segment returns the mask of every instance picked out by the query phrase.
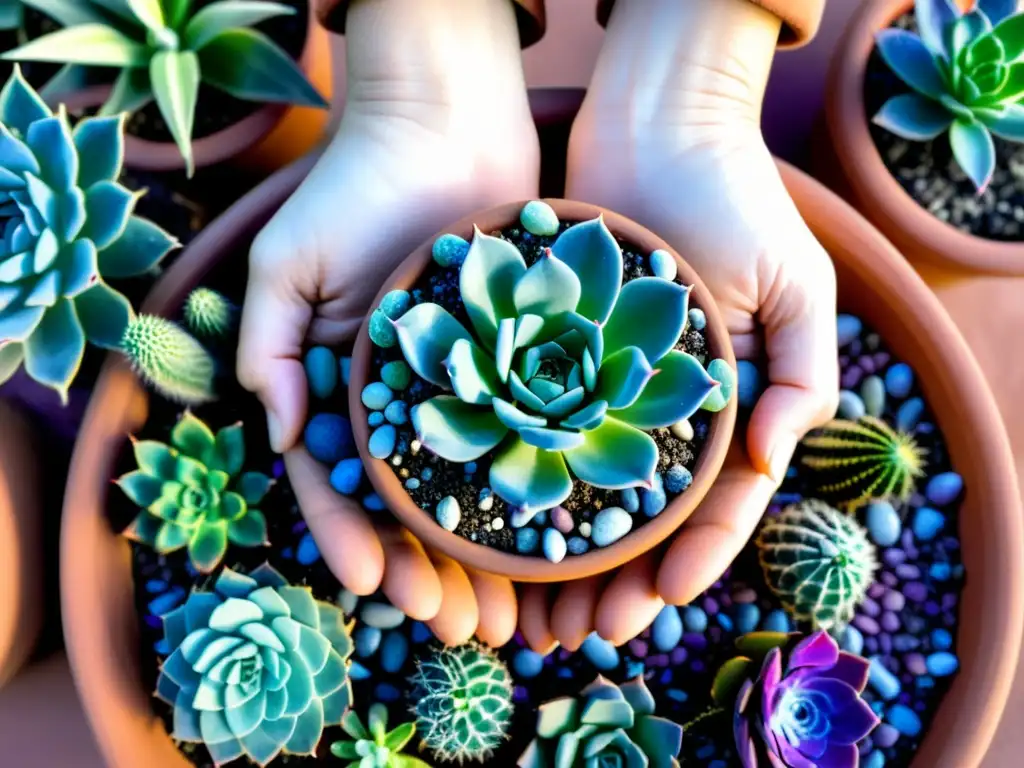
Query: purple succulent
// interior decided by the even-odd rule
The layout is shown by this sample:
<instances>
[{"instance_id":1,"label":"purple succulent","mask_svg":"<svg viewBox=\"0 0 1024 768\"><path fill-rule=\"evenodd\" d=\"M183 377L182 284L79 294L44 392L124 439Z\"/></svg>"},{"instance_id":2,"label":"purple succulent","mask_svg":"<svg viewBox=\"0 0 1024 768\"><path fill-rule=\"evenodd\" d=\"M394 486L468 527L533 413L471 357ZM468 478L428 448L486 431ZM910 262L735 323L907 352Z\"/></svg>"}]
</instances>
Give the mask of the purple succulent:
<instances>
[{"instance_id":1,"label":"purple succulent","mask_svg":"<svg viewBox=\"0 0 1024 768\"><path fill-rule=\"evenodd\" d=\"M851 768L859 765L857 742L869 734L880 721L861 696L868 679L868 662L863 658L841 651L828 632L820 631L789 645L788 659L785 646L772 648L765 658L756 681L748 678L739 690L734 712L734 736L743 768L771 767L776 768Z\"/></svg>"}]
</instances>

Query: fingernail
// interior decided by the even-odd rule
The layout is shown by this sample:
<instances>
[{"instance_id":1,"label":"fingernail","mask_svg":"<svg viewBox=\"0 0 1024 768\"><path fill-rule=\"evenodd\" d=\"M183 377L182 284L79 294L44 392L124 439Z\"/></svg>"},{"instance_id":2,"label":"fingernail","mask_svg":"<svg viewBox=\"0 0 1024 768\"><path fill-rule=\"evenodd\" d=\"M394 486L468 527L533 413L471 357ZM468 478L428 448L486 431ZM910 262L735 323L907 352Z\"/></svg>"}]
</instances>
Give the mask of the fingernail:
<instances>
[{"instance_id":1,"label":"fingernail","mask_svg":"<svg viewBox=\"0 0 1024 768\"><path fill-rule=\"evenodd\" d=\"M769 460L769 469L770 475L776 484L781 484L784 479L797 445L797 440L795 436L790 434L786 434L778 438Z\"/></svg>"},{"instance_id":2,"label":"fingernail","mask_svg":"<svg viewBox=\"0 0 1024 768\"><path fill-rule=\"evenodd\" d=\"M274 453L282 453L281 439L282 441L282 428L279 420L273 412L268 410L267 415L268 436L271 448Z\"/></svg>"}]
</instances>

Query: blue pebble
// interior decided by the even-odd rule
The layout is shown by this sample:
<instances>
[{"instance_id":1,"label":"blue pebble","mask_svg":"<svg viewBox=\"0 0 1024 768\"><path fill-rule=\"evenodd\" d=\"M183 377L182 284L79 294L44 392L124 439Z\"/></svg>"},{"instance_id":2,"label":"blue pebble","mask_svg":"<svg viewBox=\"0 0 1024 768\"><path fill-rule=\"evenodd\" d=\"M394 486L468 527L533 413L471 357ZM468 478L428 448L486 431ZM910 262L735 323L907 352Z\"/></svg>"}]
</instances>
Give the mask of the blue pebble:
<instances>
[{"instance_id":1,"label":"blue pebble","mask_svg":"<svg viewBox=\"0 0 1024 768\"><path fill-rule=\"evenodd\" d=\"M707 768L728 768L728 764L723 760L719 759L716 759L709 762Z\"/></svg>"},{"instance_id":2,"label":"blue pebble","mask_svg":"<svg viewBox=\"0 0 1024 768\"><path fill-rule=\"evenodd\" d=\"M649 260L651 272L657 277L668 281L672 281L677 277L678 266L673 256L667 251L663 249L657 249L650 254Z\"/></svg>"},{"instance_id":3,"label":"blue pebble","mask_svg":"<svg viewBox=\"0 0 1024 768\"><path fill-rule=\"evenodd\" d=\"M947 650L952 647L953 639L951 634L946 628L938 628L931 631L930 638L932 647L940 651Z\"/></svg>"},{"instance_id":4,"label":"blue pebble","mask_svg":"<svg viewBox=\"0 0 1024 768\"><path fill-rule=\"evenodd\" d=\"M621 506L628 512L632 514L639 511L640 505L639 496L635 488L627 488L620 491L620 496Z\"/></svg>"},{"instance_id":5,"label":"blue pebble","mask_svg":"<svg viewBox=\"0 0 1024 768\"><path fill-rule=\"evenodd\" d=\"M837 341L839 347L845 346L854 340L861 333L862 327L862 323L859 318L848 314L841 314L837 316Z\"/></svg>"},{"instance_id":6,"label":"blue pebble","mask_svg":"<svg viewBox=\"0 0 1024 768\"><path fill-rule=\"evenodd\" d=\"M688 320L689 324L694 330L701 331L706 327L707 322L705 313L699 308L694 307L688 310Z\"/></svg>"},{"instance_id":7,"label":"blue pebble","mask_svg":"<svg viewBox=\"0 0 1024 768\"><path fill-rule=\"evenodd\" d=\"M901 692L901 686L898 678L884 666L879 656L872 656L869 663L869 682L884 700L894 700Z\"/></svg>"},{"instance_id":8,"label":"blue pebble","mask_svg":"<svg viewBox=\"0 0 1024 768\"><path fill-rule=\"evenodd\" d=\"M544 657L529 649L525 648L518 651L513 660L513 668L515 672L520 678L529 679L537 677L542 672L544 661Z\"/></svg>"},{"instance_id":9,"label":"blue pebble","mask_svg":"<svg viewBox=\"0 0 1024 768\"><path fill-rule=\"evenodd\" d=\"M957 499L963 490L963 481L959 474L952 472L945 472L932 477L927 484L925 491L926 498L933 504L940 506L948 505Z\"/></svg>"},{"instance_id":10,"label":"blue pebble","mask_svg":"<svg viewBox=\"0 0 1024 768\"><path fill-rule=\"evenodd\" d=\"M338 414L328 413L320 413L313 416L305 428L304 439L307 450L317 460L332 466L342 459L357 455L351 423L348 419Z\"/></svg>"},{"instance_id":11,"label":"blue pebble","mask_svg":"<svg viewBox=\"0 0 1024 768\"><path fill-rule=\"evenodd\" d=\"M401 691L395 686L386 682L382 682L377 685L375 689L376 697L379 701L388 703L400 700L402 696Z\"/></svg>"},{"instance_id":12,"label":"blue pebble","mask_svg":"<svg viewBox=\"0 0 1024 768\"><path fill-rule=\"evenodd\" d=\"M573 536L568 539L567 544L568 553L578 556L584 554L589 550L590 546L589 542L585 538L578 536Z\"/></svg>"},{"instance_id":13,"label":"blue pebble","mask_svg":"<svg viewBox=\"0 0 1024 768\"><path fill-rule=\"evenodd\" d=\"M540 541L540 534L536 529L525 527L516 530L516 548L519 553L524 554L528 554L536 551Z\"/></svg>"},{"instance_id":14,"label":"blue pebble","mask_svg":"<svg viewBox=\"0 0 1024 768\"><path fill-rule=\"evenodd\" d=\"M406 480L404 484L406 489L411 490L416 490L420 488L421 482L418 478L413 477Z\"/></svg>"},{"instance_id":15,"label":"blue pebble","mask_svg":"<svg viewBox=\"0 0 1024 768\"><path fill-rule=\"evenodd\" d=\"M938 511L929 507L921 507L915 512L912 523L912 529L916 538L921 541L930 541L945 527L945 517Z\"/></svg>"},{"instance_id":16,"label":"blue pebble","mask_svg":"<svg viewBox=\"0 0 1024 768\"><path fill-rule=\"evenodd\" d=\"M880 750L875 750L868 754L862 762L862 768L883 768L886 762L884 754Z\"/></svg>"},{"instance_id":17,"label":"blue pebble","mask_svg":"<svg viewBox=\"0 0 1024 768\"><path fill-rule=\"evenodd\" d=\"M372 675L369 670L356 660L352 660L350 663L349 672L349 676L354 680L362 680L369 679Z\"/></svg>"},{"instance_id":18,"label":"blue pebble","mask_svg":"<svg viewBox=\"0 0 1024 768\"><path fill-rule=\"evenodd\" d=\"M389 292L384 296L379 306L380 310L388 317L393 320L399 319L411 307L412 299L408 291L397 289Z\"/></svg>"},{"instance_id":19,"label":"blue pebble","mask_svg":"<svg viewBox=\"0 0 1024 768\"><path fill-rule=\"evenodd\" d=\"M365 386L361 394L361 400L364 406L371 410L382 410L393 400L394 394L390 388L382 382L373 382Z\"/></svg>"},{"instance_id":20,"label":"blue pebble","mask_svg":"<svg viewBox=\"0 0 1024 768\"><path fill-rule=\"evenodd\" d=\"M864 638L860 631L852 625L848 625L844 630L840 638L840 645L843 650L855 655L861 655L864 645Z\"/></svg>"},{"instance_id":21,"label":"blue pebble","mask_svg":"<svg viewBox=\"0 0 1024 768\"><path fill-rule=\"evenodd\" d=\"M520 222L529 233L539 236L551 236L557 234L559 226L559 222L556 212L548 203L538 200L534 200L527 203L520 212Z\"/></svg>"},{"instance_id":22,"label":"blue pebble","mask_svg":"<svg viewBox=\"0 0 1024 768\"><path fill-rule=\"evenodd\" d=\"M674 493L680 493L686 490L692 484L693 478L691 471L685 467L679 464L673 464L665 474L664 485L667 491Z\"/></svg>"},{"instance_id":23,"label":"blue pebble","mask_svg":"<svg viewBox=\"0 0 1024 768\"><path fill-rule=\"evenodd\" d=\"M671 699L679 703L685 703L688 699L688 695L685 691L675 688L666 690L666 695Z\"/></svg>"},{"instance_id":24,"label":"blue pebble","mask_svg":"<svg viewBox=\"0 0 1024 768\"><path fill-rule=\"evenodd\" d=\"M652 518L658 514L665 508L667 501L662 475L659 472L654 475L653 489L643 489L641 496L641 507L643 512L647 517Z\"/></svg>"},{"instance_id":25,"label":"blue pebble","mask_svg":"<svg viewBox=\"0 0 1024 768\"><path fill-rule=\"evenodd\" d=\"M762 391L762 384L760 372L755 364L747 360L740 360L737 364L737 394L739 406L745 408L753 408Z\"/></svg>"},{"instance_id":26,"label":"blue pebble","mask_svg":"<svg viewBox=\"0 0 1024 768\"><path fill-rule=\"evenodd\" d=\"M702 747L696 751L695 756L701 760L706 760L710 758L715 754L716 748L714 744L709 744Z\"/></svg>"},{"instance_id":27,"label":"blue pebble","mask_svg":"<svg viewBox=\"0 0 1024 768\"><path fill-rule=\"evenodd\" d=\"M566 667L560 667L557 671L557 676L562 679L571 679L573 676L573 669Z\"/></svg>"},{"instance_id":28,"label":"blue pebble","mask_svg":"<svg viewBox=\"0 0 1024 768\"><path fill-rule=\"evenodd\" d=\"M707 615L700 607L693 605L687 605L682 612L682 616L685 628L687 632L696 633L702 633L706 631L708 623Z\"/></svg>"},{"instance_id":29,"label":"blue pebble","mask_svg":"<svg viewBox=\"0 0 1024 768\"><path fill-rule=\"evenodd\" d=\"M401 400L395 400L388 405L384 411L384 416L390 424L399 425L403 425L408 422L409 416L409 411L407 403Z\"/></svg>"},{"instance_id":30,"label":"blue pebble","mask_svg":"<svg viewBox=\"0 0 1024 768\"><path fill-rule=\"evenodd\" d=\"M850 390L841 390L839 394L839 399L837 412L837 416L841 418L856 421L866 415L866 407L864 402L860 395Z\"/></svg>"},{"instance_id":31,"label":"blue pebble","mask_svg":"<svg viewBox=\"0 0 1024 768\"><path fill-rule=\"evenodd\" d=\"M894 364L886 371L884 380L886 389L889 395L898 399L902 399L908 396L913 386L914 380L913 372L909 365L903 362Z\"/></svg>"},{"instance_id":32,"label":"blue pebble","mask_svg":"<svg viewBox=\"0 0 1024 768\"><path fill-rule=\"evenodd\" d=\"M172 649L170 648L170 644L166 638L162 638L153 645L155 653L161 656L168 656L172 653Z\"/></svg>"},{"instance_id":33,"label":"blue pebble","mask_svg":"<svg viewBox=\"0 0 1024 768\"><path fill-rule=\"evenodd\" d=\"M381 644L382 634L381 630L375 627L367 626L361 626L352 634L353 642L356 655L364 659L373 655L377 650Z\"/></svg>"},{"instance_id":34,"label":"blue pebble","mask_svg":"<svg viewBox=\"0 0 1024 768\"><path fill-rule=\"evenodd\" d=\"M321 346L310 348L304 359L304 366L309 388L314 396L321 399L326 399L332 395L337 386L339 375L339 368L334 355L328 348Z\"/></svg>"},{"instance_id":35,"label":"blue pebble","mask_svg":"<svg viewBox=\"0 0 1024 768\"><path fill-rule=\"evenodd\" d=\"M618 667L619 661L619 654L614 645L599 636L596 632L592 632L583 642L581 650L586 658L600 671L610 671Z\"/></svg>"},{"instance_id":36,"label":"blue pebble","mask_svg":"<svg viewBox=\"0 0 1024 768\"><path fill-rule=\"evenodd\" d=\"M433 470L429 467L427 467L422 470L420 477L424 482L428 482L432 479L433 475Z\"/></svg>"},{"instance_id":37,"label":"blue pebble","mask_svg":"<svg viewBox=\"0 0 1024 768\"><path fill-rule=\"evenodd\" d=\"M567 543L562 533L554 528L545 528L542 539L542 547L544 555L550 562L559 563L565 558L567 550Z\"/></svg>"},{"instance_id":38,"label":"blue pebble","mask_svg":"<svg viewBox=\"0 0 1024 768\"><path fill-rule=\"evenodd\" d=\"M342 460L335 466L330 475L330 483L334 490L343 495L352 495L363 481L363 465L360 458L356 457Z\"/></svg>"},{"instance_id":39,"label":"blue pebble","mask_svg":"<svg viewBox=\"0 0 1024 768\"><path fill-rule=\"evenodd\" d=\"M290 547L285 547L281 552L281 556L286 559L293 559L294 555L293 549Z\"/></svg>"},{"instance_id":40,"label":"blue pebble","mask_svg":"<svg viewBox=\"0 0 1024 768\"><path fill-rule=\"evenodd\" d=\"M920 734L922 726L919 716L913 710L906 706L901 704L897 704L889 709L885 719L902 734L906 736L914 737Z\"/></svg>"},{"instance_id":41,"label":"blue pebble","mask_svg":"<svg viewBox=\"0 0 1024 768\"><path fill-rule=\"evenodd\" d=\"M444 234L435 240L432 247L432 257L439 266L446 267L461 266L470 248L470 243L460 236L453 234Z\"/></svg>"},{"instance_id":42,"label":"blue pebble","mask_svg":"<svg viewBox=\"0 0 1024 768\"><path fill-rule=\"evenodd\" d=\"M741 634L746 634L754 631L757 627L760 617L760 610L756 604L750 603L738 605L735 609L735 621L736 631Z\"/></svg>"},{"instance_id":43,"label":"blue pebble","mask_svg":"<svg viewBox=\"0 0 1024 768\"><path fill-rule=\"evenodd\" d=\"M720 613L715 616L715 618L720 627L727 632L733 631L734 627L734 623L730 616L724 613Z\"/></svg>"},{"instance_id":44,"label":"blue pebble","mask_svg":"<svg viewBox=\"0 0 1024 768\"><path fill-rule=\"evenodd\" d=\"M645 671L645 667L644 663L636 660L628 659L625 664L626 678L631 679L644 675ZM665 670L669 675L671 674L670 670Z\"/></svg>"},{"instance_id":45,"label":"blue pebble","mask_svg":"<svg viewBox=\"0 0 1024 768\"><path fill-rule=\"evenodd\" d=\"M930 689L935 687L935 681L933 677L929 675L922 675L915 678L915 683L919 689Z\"/></svg>"},{"instance_id":46,"label":"blue pebble","mask_svg":"<svg viewBox=\"0 0 1024 768\"><path fill-rule=\"evenodd\" d=\"M300 540L296 550L296 561L302 565L311 565L320 559L320 553L311 533L307 531Z\"/></svg>"},{"instance_id":47,"label":"blue pebble","mask_svg":"<svg viewBox=\"0 0 1024 768\"><path fill-rule=\"evenodd\" d=\"M380 662L384 671L390 674L396 674L401 670L408 656L409 648L409 641L400 630L392 630L385 635L380 650Z\"/></svg>"},{"instance_id":48,"label":"blue pebble","mask_svg":"<svg viewBox=\"0 0 1024 768\"><path fill-rule=\"evenodd\" d=\"M950 675L957 671L959 665L957 657L953 654L947 651L942 651L933 653L926 658L926 666L929 673L935 677L945 677Z\"/></svg>"},{"instance_id":49,"label":"blue pebble","mask_svg":"<svg viewBox=\"0 0 1024 768\"><path fill-rule=\"evenodd\" d=\"M167 584L165 581L157 579L150 579L145 584L145 591L152 594L160 593L167 589Z\"/></svg>"},{"instance_id":50,"label":"blue pebble","mask_svg":"<svg viewBox=\"0 0 1024 768\"><path fill-rule=\"evenodd\" d=\"M372 493L365 496L362 500L362 504L367 510L374 511L382 511L386 508L382 498L376 493Z\"/></svg>"},{"instance_id":51,"label":"blue pebble","mask_svg":"<svg viewBox=\"0 0 1024 768\"><path fill-rule=\"evenodd\" d=\"M348 386L350 381L351 363L351 357L347 356L339 358L339 370L341 379L344 385Z\"/></svg>"},{"instance_id":52,"label":"blue pebble","mask_svg":"<svg viewBox=\"0 0 1024 768\"><path fill-rule=\"evenodd\" d=\"M398 343L397 332L394 327L393 322L382 310L376 309L371 315L368 328L368 334L372 342L379 347L386 348L394 347Z\"/></svg>"},{"instance_id":53,"label":"blue pebble","mask_svg":"<svg viewBox=\"0 0 1024 768\"><path fill-rule=\"evenodd\" d=\"M903 432L911 432L918 424L924 412L924 403L921 398L915 397L902 403L897 411L895 420L897 429Z\"/></svg>"},{"instance_id":54,"label":"blue pebble","mask_svg":"<svg viewBox=\"0 0 1024 768\"><path fill-rule=\"evenodd\" d=\"M371 456L378 459L387 459L394 450L397 439L397 435L394 425L387 424L377 428L371 435L368 442L368 449Z\"/></svg>"},{"instance_id":55,"label":"blue pebble","mask_svg":"<svg viewBox=\"0 0 1024 768\"><path fill-rule=\"evenodd\" d=\"M866 526L873 541L878 545L884 547L890 547L896 544L900 537L901 531L901 521L892 504L885 500L869 502L866 509L865 518Z\"/></svg>"},{"instance_id":56,"label":"blue pebble","mask_svg":"<svg viewBox=\"0 0 1024 768\"><path fill-rule=\"evenodd\" d=\"M148 605L148 611L155 616L162 616L177 607L185 599L185 590L180 587L175 587L154 598Z\"/></svg>"},{"instance_id":57,"label":"blue pebble","mask_svg":"<svg viewBox=\"0 0 1024 768\"><path fill-rule=\"evenodd\" d=\"M368 416L368 424L372 429L382 425L385 421L384 414L379 411L372 411Z\"/></svg>"},{"instance_id":58,"label":"blue pebble","mask_svg":"<svg viewBox=\"0 0 1024 768\"><path fill-rule=\"evenodd\" d=\"M677 608L671 605L666 605L659 613L652 624L652 639L656 648L666 654L676 648L680 641L684 630L683 623Z\"/></svg>"},{"instance_id":59,"label":"blue pebble","mask_svg":"<svg viewBox=\"0 0 1024 768\"><path fill-rule=\"evenodd\" d=\"M421 644L430 640L434 637L432 632L426 624L422 622L416 621L412 623L410 635L413 643L417 644Z\"/></svg>"},{"instance_id":60,"label":"blue pebble","mask_svg":"<svg viewBox=\"0 0 1024 768\"><path fill-rule=\"evenodd\" d=\"M778 632L787 633L791 631L791 626L788 618L784 611L776 609L768 613L763 622L761 627L763 631Z\"/></svg>"},{"instance_id":61,"label":"blue pebble","mask_svg":"<svg viewBox=\"0 0 1024 768\"><path fill-rule=\"evenodd\" d=\"M952 569L949 563L945 562L934 562L929 568L929 575L933 580L941 582L946 581L952 576Z\"/></svg>"},{"instance_id":62,"label":"blue pebble","mask_svg":"<svg viewBox=\"0 0 1024 768\"><path fill-rule=\"evenodd\" d=\"M464 465L464 470L466 474L471 475L475 473L477 469L477 462L469 462Z\"/></svg>"}]
</instances>

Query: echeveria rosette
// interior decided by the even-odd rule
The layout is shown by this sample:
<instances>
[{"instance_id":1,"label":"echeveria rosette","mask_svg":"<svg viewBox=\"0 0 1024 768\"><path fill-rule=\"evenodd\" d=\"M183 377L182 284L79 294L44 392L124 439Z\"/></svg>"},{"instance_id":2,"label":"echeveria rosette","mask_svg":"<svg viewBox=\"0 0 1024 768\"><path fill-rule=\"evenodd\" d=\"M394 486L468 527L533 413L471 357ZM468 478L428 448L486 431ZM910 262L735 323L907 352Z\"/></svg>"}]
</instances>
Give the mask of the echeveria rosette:
<instances>
[{"instance_id":1,"label":"echeveria rosette","mask_svg":"<svg viewBox=\"0 0 1024 768\"><path fill-rule=\"evenodd\" d=\"M384 704L376 703L370 706L367 723L364 727L357 713L351 710L344 716L341 727L352 740L334 742L331 746L331 754L347 762L348 768L430 768L428 764L416 757L402 752L416 734L416 723L406 722L389 731L387 727L387 709Z\"/></svg>"},{"instance_id":2,"label":"echeveria rosette","mask_svg":"<svg viewBox=\"0 0 1024 768\"><path fill-rule=\"evenodd\" d=\"M339 607L315 599L308 587L291 586L273 567L264 564L247 575L224 568L211 591L192 591L184 605L163 616L165 639L171 651L161 667L155 694L173 707L173 739L185 742L203 742L217 766L244 756L263 767L280 754L313 755L327 726L339 725L352 700L348 664L353 648L349 627Z\"/></svg>"},{"instance_id":3,"label":"echeveria rosette","mask_svg":"<svg viewBox=\"0 0 1024 768\"><path fill-rule=\"evenodd\" d=\"M655 700L641 677L618 686L599 675L578 697L563 697L539 706L535 738L517 761L518 768L657 768L679 768L678 756L682 745L683 727L669 720L655 716Z\"/></svg>"},{"instance_id":4,"label":"echeveria rosette","mask_svg":"<svg viewBox=\"0 0 1024 768\"><path fill-rule=\"evenodd\" d=\"M162 555L187 547L190 560L199 572L208 573L215 569L225 555L229 542L242 547L268 546L266 517L255 505L263 499L272 483L270 477L258 472L242 472L245 458L245 441L242 423L237 423L213 433L205 423L187 411L171 432L171 446L152 440L132 441L138 469L123 475L116 482L129 498L143 509L124 532L126 537L152 547Z\"/></svg>"},{"instance_id":5,"label":"echeveria rosette","mask_svg":"<svg viewBox=\"0 0 1024 768\"><path fill-rule=\"evenodd\" d=\"M118 184L123 155L123 116L80 119L72 131L63 109L55 116L15 68L0 95L0 384L22 367L38 382L57 391L63 400L79 369L87 341L103 348L115 349L134 310L126 298L106 284L105 279L140 275L154 266L178 243L160 228L132 214L139 195Z\"/></svg>"},{"instance_id":6,"label":"echeveria rosette","mask_svg":"<svg viewBox=\"0 0 1024 768\"><path fill-rule=\"evenodd\" d=\"M1024 142L1024 17L1017 13L1017 0L978 0L969 12L963 13L955 0L915 0L915 14L920 34L898 29L885 29L877 34L877 47L884 60L913 92L892 97L873 118L875 123L906 139L920 141L933 139L948 130L953 156L981 193L988 184L995 168L995 151L992 135L1014 142Z\"/></svg>"},{"instance_id":7,"label":"echeveria rosette","mask_svg":"<svg viewBox=\"0 0 1024 768\"><path fill-rule=\"evenodd\" d=\"M721 701L723 688L739 683L734 706L734 739L743 768L772 767L779 768L854 768L859 760L856 744L873 730L880 720L861 696L867 683L869 664L866 659L840 650L835 640L825 630L805 636L776 633L754 633L739 639L736 645L742 650L762 653L767 650L759 669L751 657L739 657L725 664L716 678L716 701Z\"/></svg>"},{"instance_id":8,"label":"echeveria rosette","mask_svg":"<svg viewBox=\"0 0 1024 768\"><path fill-rule=\"evenodd\" d=\"M488 482L496 493L516 508L539 511L561 504L573 491L569 470L584 483L613 490L651 484L659 454L649 430L668 426L692 415L717 384L694 356L674 349L685 327L690 289L662 278L644 277L622 284L622 251L601 217L566 229L538 261L528 268L519 250L508 241L476 231L460 273L460 293L474 333L441 307L427 302L413 307L394 322L402 353L420 377L455 394L437 396L412 408L411 419L421 444L448 461L470 462L495 449Z\"/></svg>"}]
</instances>

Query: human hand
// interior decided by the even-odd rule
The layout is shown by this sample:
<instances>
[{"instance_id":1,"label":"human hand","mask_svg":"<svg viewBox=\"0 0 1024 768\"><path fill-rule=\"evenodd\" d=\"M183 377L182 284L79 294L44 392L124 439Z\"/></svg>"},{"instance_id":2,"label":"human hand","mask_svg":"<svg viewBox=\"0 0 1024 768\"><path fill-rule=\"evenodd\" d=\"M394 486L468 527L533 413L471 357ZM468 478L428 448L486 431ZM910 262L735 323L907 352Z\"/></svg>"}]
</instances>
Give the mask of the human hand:
<instances>
[{"instance_id":1,"label":"human hand","mask_svg":"<svg viewBox=\"0 0 1024 768\"><path fill-rule=\"evenodd\" d=\"M240 382L259 396L267 410L271 445L284 456L301 510L328 566L345 587L361 596L382 588L390 600L408 616L428 622L438 638L451 644L467 640L475 630L484 641L498 646L510 638L516 623L515 593L507 580L465 569L441 554L427 552L404 528L370 519L356 503L337 494L329 485L328 471L297 446L307 414L307 386L301 354L307 343L337 347L352 340L381 284L408 253L433 233L478 208L537 195L539 151L523 85L514 12L505 0L359 0L347 12L349 93L340 130L312 172L253 242L237 365ZM478 95L487 89L506 96L482 109ZM489 34L456 34L474 24Z\"/></svg>"},{"instance_id":2,"label":"human hand","mask_svg":"<svg viewBox=\"0 0 1024 768\"><path fill-rule=\"evenodd\" d=\"M570 583L554 599L543 589L531 588L521 597L521 626L533 647L546 650L556 641L574 650L592 630L618 645L644 630L666 603L687 604L717 579L746 543L784 475L800 437L833 416L838 396L835 326L835 277L829 258L804 223L784 187L759 131L760 101L779 27L778 19L744 0L696 0L691 4L622 0L613 16L591 90L571 131L566 196L601 205L630 217L667 240L697 270L715 298L740 359L767 359L768 387L755 405L745 434L739 429L727 463L708 495L671 544L624 567L618 574ZM672 70L656 63L678 60L671 51L682 44L689 61ZM688 46L677 39L687 28L701 38ZM765 62L760 70L750 62Z\"/></svg>"}]
</instances>

